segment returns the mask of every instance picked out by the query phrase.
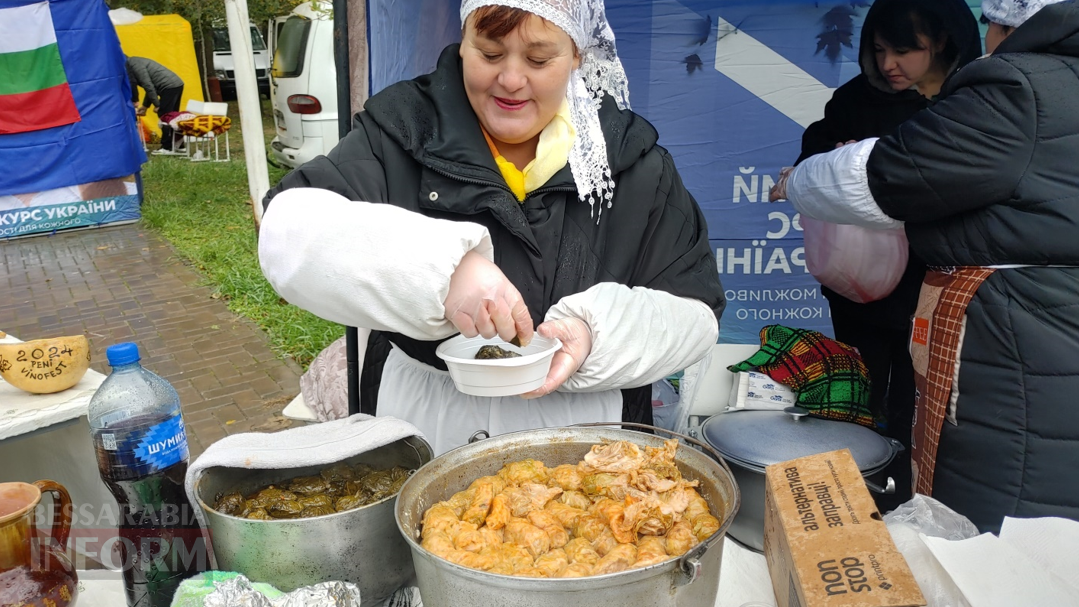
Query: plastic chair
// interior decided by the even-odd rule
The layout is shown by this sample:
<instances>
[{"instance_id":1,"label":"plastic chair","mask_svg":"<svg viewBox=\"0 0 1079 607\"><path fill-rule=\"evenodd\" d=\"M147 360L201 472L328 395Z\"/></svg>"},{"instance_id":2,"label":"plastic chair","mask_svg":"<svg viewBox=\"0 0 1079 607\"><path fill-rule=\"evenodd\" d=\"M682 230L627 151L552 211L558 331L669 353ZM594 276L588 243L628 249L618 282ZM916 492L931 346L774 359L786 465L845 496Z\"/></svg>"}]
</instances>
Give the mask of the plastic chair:
<instances>
[{"instance_id":1,"label":"plastic chair","mask_svg":"<svg viewBox=\"0 0 1079 607\"><path fill-rule=\"evenodd\" d=\"M212 145L212 160L216 162L226 162L230 160L229 137L229 131L225 130L222 134L211 132L199 136L187 134L183 137L187 153L188 159L194 162L211 160L211 143ZM184 111L200 115L221 116L227 116L228 106L223 102L205 102L194 100L189 100ZM224 136L225 158L220 158L220 135Z\"/></svg>"}]
</instances>

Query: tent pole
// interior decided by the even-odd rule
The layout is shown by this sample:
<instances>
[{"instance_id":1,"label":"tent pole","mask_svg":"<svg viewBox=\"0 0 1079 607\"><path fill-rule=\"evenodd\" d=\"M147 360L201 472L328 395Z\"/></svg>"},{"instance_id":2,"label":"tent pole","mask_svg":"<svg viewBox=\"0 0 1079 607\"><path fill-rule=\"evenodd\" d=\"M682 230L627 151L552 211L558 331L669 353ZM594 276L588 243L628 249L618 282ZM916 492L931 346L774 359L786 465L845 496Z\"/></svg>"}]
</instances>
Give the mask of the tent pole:
<instances>
[{"instance_id":1,"label":"tent pole","mask_svg":"<svg viewBox=\"0 0 1079 607\"><path fill-rule=\"evenodd\" d=\"M338 120L339 137L343 139L350 131L352 112L350 97L350 76L348 30L348 0L333 0L334 32L334 53L336 68ZM360 412L360 370L358 364L359 349L357 328L353 327L346 327L347 398L349 416Z\"/></svg>"},{"instance_id":2,"label":"tent pole","mask_svg":"<svg viewBox=\"0 0 1079 607\"><path fill-rule=\"evenodd\" d=\"M350 94L351 87L350 78L348 20L348 0L333 0L334 30L334 53L336 68L338 123L339 138L343 139L351 129L352 112Z\"/></svg>"},{"instance_id":3,"label":"tent pole","mask_svg":"<svg viewBox=\"0 0 1079 607\"><path fill-rule=\"evenodd\" d=\"M249 191L257 226L261 219L263 210L262 201L269 189L269 179L260 102L253 56L247 0L225 0L227 22L234 63L237 99L241 124Z\"/></svg>"}]
</instances>

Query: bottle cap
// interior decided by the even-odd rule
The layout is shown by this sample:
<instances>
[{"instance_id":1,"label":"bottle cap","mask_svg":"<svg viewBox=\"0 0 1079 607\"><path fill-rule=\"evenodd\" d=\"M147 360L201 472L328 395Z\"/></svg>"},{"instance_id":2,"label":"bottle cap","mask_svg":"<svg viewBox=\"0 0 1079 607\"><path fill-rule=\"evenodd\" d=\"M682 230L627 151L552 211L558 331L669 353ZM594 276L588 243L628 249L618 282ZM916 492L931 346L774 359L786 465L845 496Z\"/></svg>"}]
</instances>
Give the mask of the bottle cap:
<instances>
[{"instance_id":1,"label":"bottle cap","mask_svg":"<svg viewBox=\"0 0 1079 607\"><path fill-rule=\"evenodd\" d=\"M108 347L106 351L107 358L110 366L114 367L133 363L140 360L140 356L137 344L132 342L125 342Z\"/></svg>"}]
</instances>

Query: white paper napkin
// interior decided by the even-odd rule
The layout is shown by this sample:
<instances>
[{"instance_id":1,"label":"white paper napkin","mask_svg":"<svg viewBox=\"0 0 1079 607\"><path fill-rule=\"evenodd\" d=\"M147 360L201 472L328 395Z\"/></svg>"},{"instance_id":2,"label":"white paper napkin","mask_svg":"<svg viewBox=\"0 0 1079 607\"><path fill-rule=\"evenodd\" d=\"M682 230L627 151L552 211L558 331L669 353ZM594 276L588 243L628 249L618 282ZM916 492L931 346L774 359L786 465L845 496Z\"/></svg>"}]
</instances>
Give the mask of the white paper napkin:
<instances>
[{"instance_id":1,"label":"white paper napkin","mask_svg":"<svg viewBox=\"0 0 1079 607\"><path fill-rule=\"evenodd\" d=\"M1060 558L1059 568L1079 568L1079 546L1071 543L1069 551L1056 555L1057 547L1037 540L1055 531L1052 524L1046 524L1043 519L1031 519L1009 530L1010 542L988 533L963 541L949 541L941 538L923 537L926 544L962 592L972 607L1079 607L1079 590L1071 586L1026 553L1027 549L1050 559ZM1016 538L1021 538L1022 550L1015 545Z\"/></svg>"},{"instance_id":2,"label":"white paper napkin","mask_svg":"<svg viewBox=\"0 0 1079 607\"><path fill-rule=\"evenodd\" d=\"M1074 589L1079 595L1079 522L1061 518L1049 518L1027 519L1005 518L999 537L1009 543L1032 559L1046 571Z\"/></svg>"}]
</instances>

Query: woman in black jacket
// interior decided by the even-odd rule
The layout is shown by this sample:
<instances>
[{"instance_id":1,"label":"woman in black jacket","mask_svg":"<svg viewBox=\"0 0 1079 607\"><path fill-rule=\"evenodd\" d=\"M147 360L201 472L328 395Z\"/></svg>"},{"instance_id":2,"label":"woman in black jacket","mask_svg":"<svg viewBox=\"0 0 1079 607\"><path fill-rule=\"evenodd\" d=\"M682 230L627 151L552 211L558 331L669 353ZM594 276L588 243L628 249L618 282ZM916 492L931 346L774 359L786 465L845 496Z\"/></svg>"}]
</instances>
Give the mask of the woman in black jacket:
<instances>
[{"instance_id":1,"label":"woman in black jacket","mask_svg":"<svg viewBox=\"0 0 1079 607\"><path fill-rule=\"evenodd\" d=\"M880 228L904 227L913 250L930 266L920 295L912 341L918 389L914 438L914 478L917 492L929 494L974 522L982 531L997 532L1004 517L1065 517L1079 520L1079 359L1079 174L1075 169L1079 139L1079 3L1050 0L982 0L982 11L991 26L985 42L990 55L971 63L947 82L938 101L900 126L891 136L867 139L806 160L776 186L773 198L789 198L801 213L821 220Z\"/></svg>"},{"instance_id":2,"label":"woman in black jacket","mask_svg":"<svg viewBox=\"0 0 1079 607\"><path fill-rule=\"evenodd\" d=\"M377 414L403 418L421 429L438 454L463 444L476 429L497 433L590 421L651 421L650 383L700 360L716 342L724 298L704 219L651 125L628 109L628 89L601 0L564 0L553 2L465 0L461 9L463 41L444 50L434 73L389 87L368 100L350 132L333 151L295 170L268 194L259 243L260 262L269 281L286 300L332 321L379 331L393 344L378 379ZM457 392L434 348L453 334L531 338L535 321L537 333L563 341L545 385L525 397L474 397Z\"/></svg>"},{"instance_id":3,"label":"woman in black jacket","mask_svg":"<svg viewBox=\"0 0 1079 607\"><path fill-rule=\"evenodd\" d=\"M825 110L824 118L805 129L799 162L816 154L830 151L848 142L886 135L930 103L947 77L982 53L977 21L964 0L878 0L869 10L862 28L859 57L862 73L836 90ZM822 291L829 301L836 340L858 348L872 378L870 409L886 423L885 433L903 443L907 449L887 470L897 481L896 495L877 498L882 508L892 507L910 498L910 432L914 407L914 374L908 344L911 320L925 272L924 263L912 252L905 272L892 294L873 303L856 303L824 286Z\"/></svg>"}]
</instances>

